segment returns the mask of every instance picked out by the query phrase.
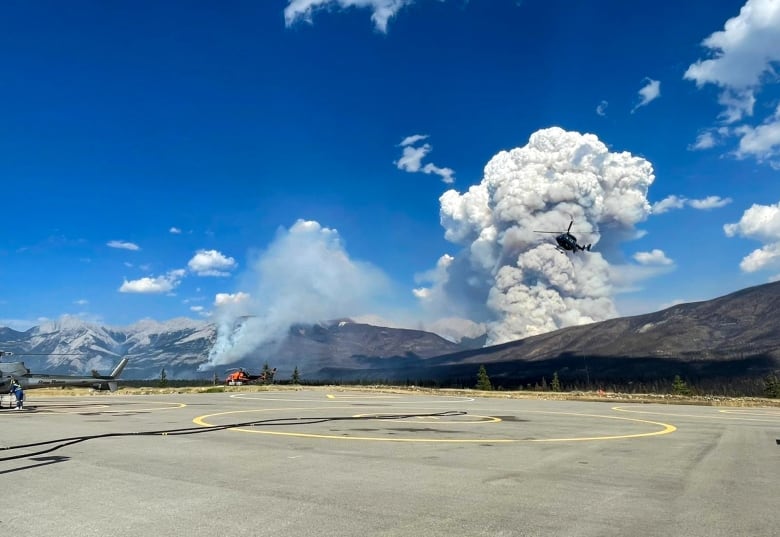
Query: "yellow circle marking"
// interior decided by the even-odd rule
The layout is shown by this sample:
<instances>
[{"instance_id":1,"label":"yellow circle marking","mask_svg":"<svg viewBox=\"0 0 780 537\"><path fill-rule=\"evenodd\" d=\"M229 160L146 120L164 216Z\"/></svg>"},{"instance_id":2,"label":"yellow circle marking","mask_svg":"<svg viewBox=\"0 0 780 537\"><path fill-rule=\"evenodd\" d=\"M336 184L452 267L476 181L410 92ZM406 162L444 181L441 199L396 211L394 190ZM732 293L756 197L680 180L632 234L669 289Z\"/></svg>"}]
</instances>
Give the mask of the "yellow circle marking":
<instances>
[{"instance_id":1,"label":"yellow circle marking","mask_svg":"<svg viewBox=\"0 0 780 537\"><path fill-rule=\"evenodd\" d=\"M56 408L41 408L40 411L43 412L65 414L80 414L86 412L113 413L141 412L145 411L166 410L186 407L187 405L183 403L159 402L152 402L153 404L166 405L171 405L167 407L136 408L110 409L112 404L105 404L91 405L87 401L86 405L78 408L71 408L67 410ZM72 403L74 404L58 403L51 405L55 407L60 406L72 407L77 404L83 404L84 402Z\"/></svg>"},{"instance_id":2,"label":"yellow circle marking","mask_svg":"<svg viewBox=\"0 0 780 537\"><path fill-rule=\"evenodd\" d=\"M539 439L508 439L488 438L466 439L431 438L387 438L360 436L345 436L294 432L266 431L247 429L236 427L228 430L262 434L306 438L386 442L427 443L525 443L566 442L608 440L626 439L657 436L669 434L677 430L674 425L658 422L625 417L570 413L538 411L532 411L537 413L556 414L584 417L620 420L655 425L662 429L649 432L624 435L613 435ZM250 413L277 411L316 411L320 408L283 408L279 409L263 409L231 411L200 416L192 420L195 424L205 427L217 426L207 422L207 418L242 413ZM310 418L301 417L301 420L316 419L316 415ZM495 423L502 420L495 417L496 421L478 423ZM350 407L328 407L332 408L352 408ZM451 422L456 425L464 422ZM436 422L441 425L447 422ZM292 422L291 418L288 423Z\"/></svg>"}]
</instances>

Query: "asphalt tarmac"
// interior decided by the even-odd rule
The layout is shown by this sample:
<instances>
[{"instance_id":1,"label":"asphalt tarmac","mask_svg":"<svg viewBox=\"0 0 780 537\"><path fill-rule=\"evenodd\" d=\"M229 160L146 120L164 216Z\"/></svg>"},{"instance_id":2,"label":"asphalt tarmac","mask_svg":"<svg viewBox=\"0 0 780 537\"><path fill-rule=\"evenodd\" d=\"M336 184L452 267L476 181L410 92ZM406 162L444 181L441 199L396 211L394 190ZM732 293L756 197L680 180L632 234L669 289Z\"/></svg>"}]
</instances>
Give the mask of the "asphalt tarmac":
<instances>
[{"instance_id":1,"label":"asphalt tarmac","mask_svg":"<svg viewBox=\"0 0 780 537\"><path fill-rule=\"evenodd\" d=\"M152 396L86 395L82 397L43 398L29 390L26 411L0 410L0 473L4 492L0 505L0 527L10 535L25 536L334 536L726 536L777 537L780 529L780 408L736 408L370 393L318 389L278 392L191 394Z\"/></svg>"}]
</instances>

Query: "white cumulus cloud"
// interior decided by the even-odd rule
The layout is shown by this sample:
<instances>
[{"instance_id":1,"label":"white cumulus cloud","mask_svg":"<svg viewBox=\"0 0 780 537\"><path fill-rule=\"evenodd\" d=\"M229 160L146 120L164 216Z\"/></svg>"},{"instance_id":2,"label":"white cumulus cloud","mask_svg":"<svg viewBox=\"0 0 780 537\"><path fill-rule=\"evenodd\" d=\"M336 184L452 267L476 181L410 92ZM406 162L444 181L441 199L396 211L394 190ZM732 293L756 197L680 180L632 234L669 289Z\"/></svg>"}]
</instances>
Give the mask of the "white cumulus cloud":
<instances>
[{"instance_id":1,"label":"white cumulus cloud","mask_svg":"<svg viewBox=\"0 0 780 537\"><path fill-rule=\"evenodd\" d=\"M667 257L663 251L659 249L654 249L649 252L638 252L633 255L633 258L641 265L670 265L674 262Z\"/></svg>"},{"instance_id":2,"label":"white cumulus cloud","mask_svg":"<svg viewBox=\"0 0 780 537\"><path fill-rule=\"evenodd\" d=\"M313 12L329 9L367 8L372 11L371 19L379 32L386 33L389 20L393 17L404 7L413 3L413 0L288 0L288 4L284 11L286 25L291 26L300 20L313 23Z\"/></svg>"},{"instance_id":3,"label":"white cumulus cloud","mask_svg":"<svg viewBox=\"0 0 780 537\"><path fill-rule=\"evenodd\" d=\"M772 205L765 205L755 204L745 211L739 222L724 225L724 230L727 236L731 237L738 236L763 241L780 241L780 201L776 204Z\"/></svg>"},{"instance_id":4,"label":"white cumulus cloud","mask_svg":"<svg viewBox=\"0 0 780 537\"><path fill-rule=\"evenodd\" d=\"M439 167L431 163L422 164L422 159L427 156L432 149L431 145L427 143L414 147L419 142L425 140L429 136L416 134L404 138L400 145L403 149L403 153L400 159L395 162L398 169L412 173L420 172L427 174L434 174L440 176L444 183L449 184L454 183L454 170L444 167Z\"/></svg>"},{"instance_id":5,"label":"white cumulus cloud","mask_svg":"<svg viewBox=\"0 0 780 537\"><path fill-rule=\"evenodd\" d=\"M739 222L724 225L724 232L729 237L739 236L765 243L762 247L753 251L740 262L740 269L746 272L754 272L765 269L773 269L780 266L780 202L773 205L765 205L755 204L745 211Z\"/></svg>"},{"instance_id":6,"label":"white cumulus cloud","mask_svg":"<svg viewBox=\"0 0 780 537\"><path fill-rule=\"evenodd\" d=\"M186 273L184 269L177 269L168 272L164 275L155 277L145 277L135 280L129 281L125 279L122 285L120 286L119 291L125 293L153 294L166 293L171 291L177 287Z\"/></svg>"},{"instance_id":7,"label":"white cumulus cloud","mask_svg":"<svg viewBox=\"0 0 780 537\"><path fill-rule=\"evenodd\" d=\"M719 143L715 136L711 130L707 130L702 132L698 135L696 140L690 147L691 150L702 150L709 149L714 147Z\"/></svg>"},{"instance_id":8,"label":"white cumulus cloud","mask_svg":"<svg viewBox=\"0 0 780 537\"><path fill-rule=\"evenodd\" d=\"M179 228L174 226L169 229L169 233L174 234L181 234L182 232L183 231Z\"/></svg>"},{"instance_id":9,"label":"white cumulus cloud","mask_svg":"<svg viewBox=\"0 0 780 537\"><path fill-rule=\"evenodd\" d=\"M221 277L228 276L231 270L235 269L237 264L234 258L226 256L217 250L206 250L202 249L197 251L195 255L188 261L188 267L191 271L200 276L216 276Z\"/></svg>"},{"instance_id":10,"label":"white cumulus cloud","mask_svg":"<svg viewBox=\"0 0 780 537\"><path fill-rule=\"evenodd\" d=\"M137 244L130 242L118 240L111 240L106 245L112 248L129 250L133 251L137 251L141 249Z\"/></svg>"},{"instance_id":11,"label":"white cumulus cloud","mask_svg":"<svg viewBox=\"0 0 780 537\"><path fill-rule=\"evenodd\" d=\"M762 124L755 127L744 125L736 128L735 132L741 136L736 154L738 158L743 158L749 156L756 158L760 162L769 162L775 169L780 169L780 106L778 106L774 115L766 119Z\"/></svg>"},{"instance_id":12,"label":"white cumulus cloud","mask_svg":"<svg viewBox=\"0 0 780 537\"><path fill-rule=\"evenodd\" d=\"M214 305L218 307L229 305L240 304L249 302L250 297L249 293L242 292L238 292L236 293L217 293L215 296Z\"/></svg>"},{"instance_id":13,"label":"white cumulus cloud","mask_svg":"<svg viewBox=\"0 0 780 537\"><path fill-rule=\"evenodd\" d=\"M660 97L660 81L647 78L645 80L645 85L638 91L640 98L640 102L630 111L633 113L639 108L645 106L656 99Z\"/></svg>"},{"instance_id":14,"label":"white cumulus cloud","mask_svg":"<svg viewBox=\"0 0 780 537\"><path fill-rule=\"evenodd\" d=\"M724 108L720 118L725 124L733 124L751 117L756 109L757 97L764 86L778 83L776 66L780 59L780 3L776 0L748 0L736 16L726 21L723 30L714 32L703 41L702 45L707 49L708 57L691 64L684 74L684 78L695 82L698 88L712 83L721 89L718 101ZM732 131L741 138L735 155L739 157L752 156L776 166L780 150L780 119L776 113L756 125L741 125ZM705 137L704 144L709 143Z\"/></svg>"},{"instance_id":15,"label":"white cumulus cloud","mask_svg":"<svg viewBox=\"0 0 780 537\"><path fill-rule=\"evenodd\" d=\"M675 195L670 195L660 201L652 204L652 214L662 214L674 209L680 209L684 207L686 202L685 198Z\"/></svg>"},{"instance_id":16,"label":"white cumulus cloud","mask_svg":"<svg viewBox=\"0 0 780 537\"><path fill-rule=\"evenodd\" d=\"M710 210L723 207L734 201L729 197L723 198L719 196L712 195L699 199L688 199L684 197L675 195L670 195L660 201L652 204L652 214L662 214L674 209L682 209L685 205L697 210Z\"/></svg>"},{"instance_id":17,"label":"white cumulus cloud","mask_svg":"<svg viewBox=\"0 0 780 537\"><path fill-rule=\"evenodd\" d=\"M723 207L729 204L733 201L730 197L722 198L719 196L712 195L705 198L688 200L688 205L697 210L709 210Z\"/></svg>"}]
</instances>

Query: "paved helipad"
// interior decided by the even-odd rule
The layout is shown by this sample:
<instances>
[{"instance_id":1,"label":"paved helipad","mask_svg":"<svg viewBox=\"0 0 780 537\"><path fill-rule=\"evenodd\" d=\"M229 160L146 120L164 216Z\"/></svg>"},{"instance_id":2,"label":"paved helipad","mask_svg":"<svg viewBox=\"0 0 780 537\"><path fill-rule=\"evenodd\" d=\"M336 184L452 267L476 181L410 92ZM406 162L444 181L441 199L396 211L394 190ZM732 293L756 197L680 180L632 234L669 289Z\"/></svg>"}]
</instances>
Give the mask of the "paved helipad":
<instances>
[{"instance_id":1,"label":"paved helipad","mask_svg":"<svg viewBox=\"0 0 780 537\"><path fill-rule=\"evenodd\" d=\"M439 536L604 535L778 536L780 527L780 409L620 404L306 390L300 391L144 396L99 395L43 399L28 391L28 411L0 410L0 447L0 472L6 493L0 507L0 526L13 535L56 536L219 535L242 536Z\"/></svg>"}]
</instances>

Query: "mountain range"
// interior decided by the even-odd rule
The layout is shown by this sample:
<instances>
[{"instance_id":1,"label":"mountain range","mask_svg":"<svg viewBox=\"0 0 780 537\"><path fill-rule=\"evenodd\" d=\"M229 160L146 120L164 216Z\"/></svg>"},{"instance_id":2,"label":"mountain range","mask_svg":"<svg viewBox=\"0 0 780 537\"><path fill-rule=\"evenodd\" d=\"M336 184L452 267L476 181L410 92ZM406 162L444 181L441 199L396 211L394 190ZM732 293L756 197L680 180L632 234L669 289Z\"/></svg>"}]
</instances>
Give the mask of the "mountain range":
<instances>
[{"instance_id":1,"label":"mountain range","mask_svg":"<svg viewBox=\"0 0 780 537\"><path fill-rule=\"evenodd\" d=\"M145 320L123 328L103 326L71 318L42 324L23 332L0 327L0 350L14 352L32 371L59 374L84 374L94 369L109 371L122 356L130 358L123 379L158 379L163 368L170 379L223 377L224 369L240 366L257 371L265 363L278 368L277 378L288 378L296 366L304 380L333 381L418 381L466 385L473 384L478 367L484 364L495 383L508 387L535 383L556 373L569 383L648 382L677 375L694 380L713 379L758 378L780 370L780 281L750 288L709 301L681 304L653 313L576 326L491 347L482 347L483 339L452 342L430 332L373 326L344 319L314 324L292 326L280 342L260 348L237 363L220 365L202 372L198 367L207 362L218 333L214 323L183 318L162 322Z\"/></svg>"}]
</instances>

